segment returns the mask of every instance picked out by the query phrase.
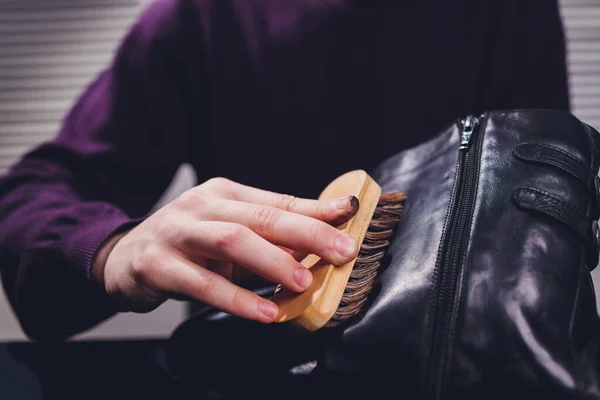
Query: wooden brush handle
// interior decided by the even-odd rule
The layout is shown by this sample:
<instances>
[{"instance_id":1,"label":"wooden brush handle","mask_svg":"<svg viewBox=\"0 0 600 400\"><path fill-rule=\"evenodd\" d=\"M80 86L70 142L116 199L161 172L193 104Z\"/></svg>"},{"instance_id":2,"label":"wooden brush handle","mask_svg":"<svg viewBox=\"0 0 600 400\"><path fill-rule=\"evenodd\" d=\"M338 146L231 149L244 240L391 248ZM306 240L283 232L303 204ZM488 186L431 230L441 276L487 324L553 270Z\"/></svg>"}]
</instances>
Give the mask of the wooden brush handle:
<instances>
[{"instance_id":1,"label":"wooden brush handle","mask_svg":"<svg viewBox=\"0 0 600 400\"><path fill-rule=\"evenodd\" d=\"M279 306L279 313L274 322L292 322L304 330L312 332L322 328L333 316L340 302L354 265L356 259L342 266L335 266L314 255L309 255L300 262L306 267L310 268L313 275L312 285L305 291L300 294L281 287L274 295L272 300ZM338 228L354 238L360 248L381 195L381 188L364 170L355 170L342 175L328 185L318 198L321 200L353 195L359 199L359 209L354 217Z\"/></svg>"}]
</instances>

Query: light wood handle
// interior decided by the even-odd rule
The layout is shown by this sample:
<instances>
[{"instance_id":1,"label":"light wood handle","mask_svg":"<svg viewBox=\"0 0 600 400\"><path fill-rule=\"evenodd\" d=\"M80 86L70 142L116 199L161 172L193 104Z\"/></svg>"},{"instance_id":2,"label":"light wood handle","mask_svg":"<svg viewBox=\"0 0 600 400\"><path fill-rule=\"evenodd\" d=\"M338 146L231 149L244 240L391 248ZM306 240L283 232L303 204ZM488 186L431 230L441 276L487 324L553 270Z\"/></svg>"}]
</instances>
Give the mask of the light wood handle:
<instances>
[{"instance_id":1,"label":"light wood handle","mask_svg":"<svg viewBox=\"0 0 600 400\"><path fill-rule=\"evenodd\" d=\"M274 295L272 300L279 306L279 313L274 322L291 322L304 330L313 332L323 327L333 316L340 302L354 265L356 259L342 266L335 266L313 254L304 258L301 262L305 267L310 268L313 275L312 285L305 291L301 293L297 293L284 288L279 288ZM360 248L382 192L381 188L364 170L355 170L342 175L328 185L318 198L321 200L353 195L359 199L359 210L350 220L337 228L353 237Z\"/></svg>"}]
</instances>

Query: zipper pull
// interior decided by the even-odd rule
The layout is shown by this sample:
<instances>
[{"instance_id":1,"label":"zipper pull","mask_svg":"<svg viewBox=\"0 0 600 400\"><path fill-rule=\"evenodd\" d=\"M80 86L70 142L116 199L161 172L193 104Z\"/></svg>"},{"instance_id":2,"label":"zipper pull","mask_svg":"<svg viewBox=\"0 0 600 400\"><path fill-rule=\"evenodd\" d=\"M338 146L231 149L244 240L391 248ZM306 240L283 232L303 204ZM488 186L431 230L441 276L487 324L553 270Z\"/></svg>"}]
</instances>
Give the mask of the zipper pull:
<instances>
[{"instance_id":1,"label":"zipper pull","mask_svg":"<svg viewBox=\"0 0 600 400\"><path fill-rule=\"evenodd\" d=\"M470 146L473 133L479 122L478 118L470 115L460 121L462 127L461 136L461 140L459 150L468 150Z\"/></svg>"}]
</instances>

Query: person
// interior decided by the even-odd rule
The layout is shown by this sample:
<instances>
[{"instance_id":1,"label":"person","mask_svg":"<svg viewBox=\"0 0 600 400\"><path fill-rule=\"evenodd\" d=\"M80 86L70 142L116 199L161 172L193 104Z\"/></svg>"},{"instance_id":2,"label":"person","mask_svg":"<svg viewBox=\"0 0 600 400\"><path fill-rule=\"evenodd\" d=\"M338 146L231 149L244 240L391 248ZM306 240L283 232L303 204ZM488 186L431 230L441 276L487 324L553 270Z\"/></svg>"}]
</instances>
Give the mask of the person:
<instances>
[{"instance_id":1,"label":"person","mask_svg":"<svg viewBox=\"0 0 600 400\"><path fill-rule=\"evenodd\" d=\"M277 310L273 303L230 279L234 264L264 279L302 292L311 282L311 274L298 263L296 255L311 252L339 265L357 255L356 244L333 226L353 215L357 205L348 198L331 201L316 201L319 192L334 178L351 169L371 170L385 158L431 138L458 117L494 109L547 108L570 110L564 38L557 1L542 0L401 2L381 0L158 0L149 5L127 32L110 64L88 85L67 114L57 135L26 153L0 180L0 265L4 288L25 333L35 341L63 341L123 311L149 312L169 298L193 300L247 319L269 324ZM190 163L197 173L199 184L158 210L151 210L182 163Z\"/></svg>"}]
</instances>

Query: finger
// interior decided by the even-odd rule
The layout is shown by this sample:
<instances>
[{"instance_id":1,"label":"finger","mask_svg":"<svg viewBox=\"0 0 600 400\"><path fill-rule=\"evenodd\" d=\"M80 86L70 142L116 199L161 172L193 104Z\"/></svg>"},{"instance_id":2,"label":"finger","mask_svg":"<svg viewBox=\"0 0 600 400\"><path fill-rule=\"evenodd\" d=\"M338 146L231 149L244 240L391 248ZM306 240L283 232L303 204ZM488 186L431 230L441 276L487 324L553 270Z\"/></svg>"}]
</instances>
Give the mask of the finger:
<instances>
[{"instance_id":1,"label":"finger","mask_svg":"<svg viewBox=\"0 0 600 400\"><path fill-rule=\"evenodd\" d=\"M204 210L205 217L212 220L237 223L246 226L270 242L290 248L303 253L314 254L336 265L343 265L357 256L357 245L354 239L342 231L322 221L302 215L267 206L239 202L228 200L223 200L215 207Z\"/></svg>"},{"instance_id":2,"label":"finger","mask_svg":"<svg viewBox=\"0 0 600 400\"><path fill-rule=\"evenodd\" d=\"M274 283L278 283L296 292L300 292L308 288L312 280L312 275L309 270L296 261L292 256L244 226L235 223L210 221L190 224L182 224L177 237L172 243L179 251L193 259L202 256L224 261L228 261L241 266Z\"/></svg>"},{"instance_id":3,"label":"finger","mask_svg":"<svg viewBox=\"0 0 600 400\"><path fill-rule=\"evenodd\" d=\"M278 308L274 303L251 292L235 285L223 277L202 267L197 265L181 256L173 255L167 259L163 265L156 268L156 273L152 275L155 280L152 284L162 291L169 293L173 293L172 298L188 298L193 299L223 311L243 318L267 323L272 321L277 314Z\"/></svg>"},{"instance_id":4,"label":"finger","mask_svg":"<svg viewBox=\"0 0 600 400\"><path fill-rule=\"evenodd\" d=\"M234 270L234 263L227 261L219 261L211 259L207 259L203 257L206 261L202 262L195 259L191 260L198 264L203 266L207 269L217 274L222 276L230 281L235 284L237 284L240 282L235 281Z\"/></svg>"},{"instance_id":5,"label":"finger","mask_svg":"<svg viewBox=\"0 0 600 400\"><path fill-rule=\"evenodd\" d=\"M251 290L257 289L264 288L275 285L275 283L268 280L257 274L256 274L249 270L244 268L240 268L237 275L236 280L233 280L232 282L244 288Z\"/></svg>"},{"instance_id":6,"label":"finger","mask_svg":"<svg viewBox=\"0 0 600 400\"><path fill-rule=\"evenodd\" d=\"M277 246L280 248L290 254L295 260L300 261L307 256L307 254L303 252L301 252L282 246Z\"/></svg>"},{"instance_id":7,"label":"finger","mask_svg":"<svg viewBox=\"0 0 600 400\"><path fill-rule=\"evenodd\" d=\"M208 270L224 277L234 284L247 289L272 285L273 283L259 275L241 266L229 261L225 261L208 258L202 255L193 254L187 251L186 257L196 264L201 265Z\"/></svg>"},{"instance_id":8,"label":"finger","mask_svg":"<svg viewBox=\"0 0 600 400\"><path fill-rule=\"evenodd\" d=\"M241 266L228 261L219 261L202 257L190 260L195 263L204 267L210 271L222 276L234 284L244 288L249 289L259 286L265 286L273 283L251 271Z\"/></svg>"},{"instance_id":9,"label":"finger","mask_svg":"<svg viewBox=\"0 0 600 400\"><path fill-rule=\"evenodd\" d=\"M294 213L300 214L327 222L333 225L337 225L346 221L357 213L359 206L359 200L354 196L345 196L340 198L321 200L306 199L259 189L233 182L228 185L228 191L229 197L233 200L267 206Z\"/></svg>"}]
</instances>

